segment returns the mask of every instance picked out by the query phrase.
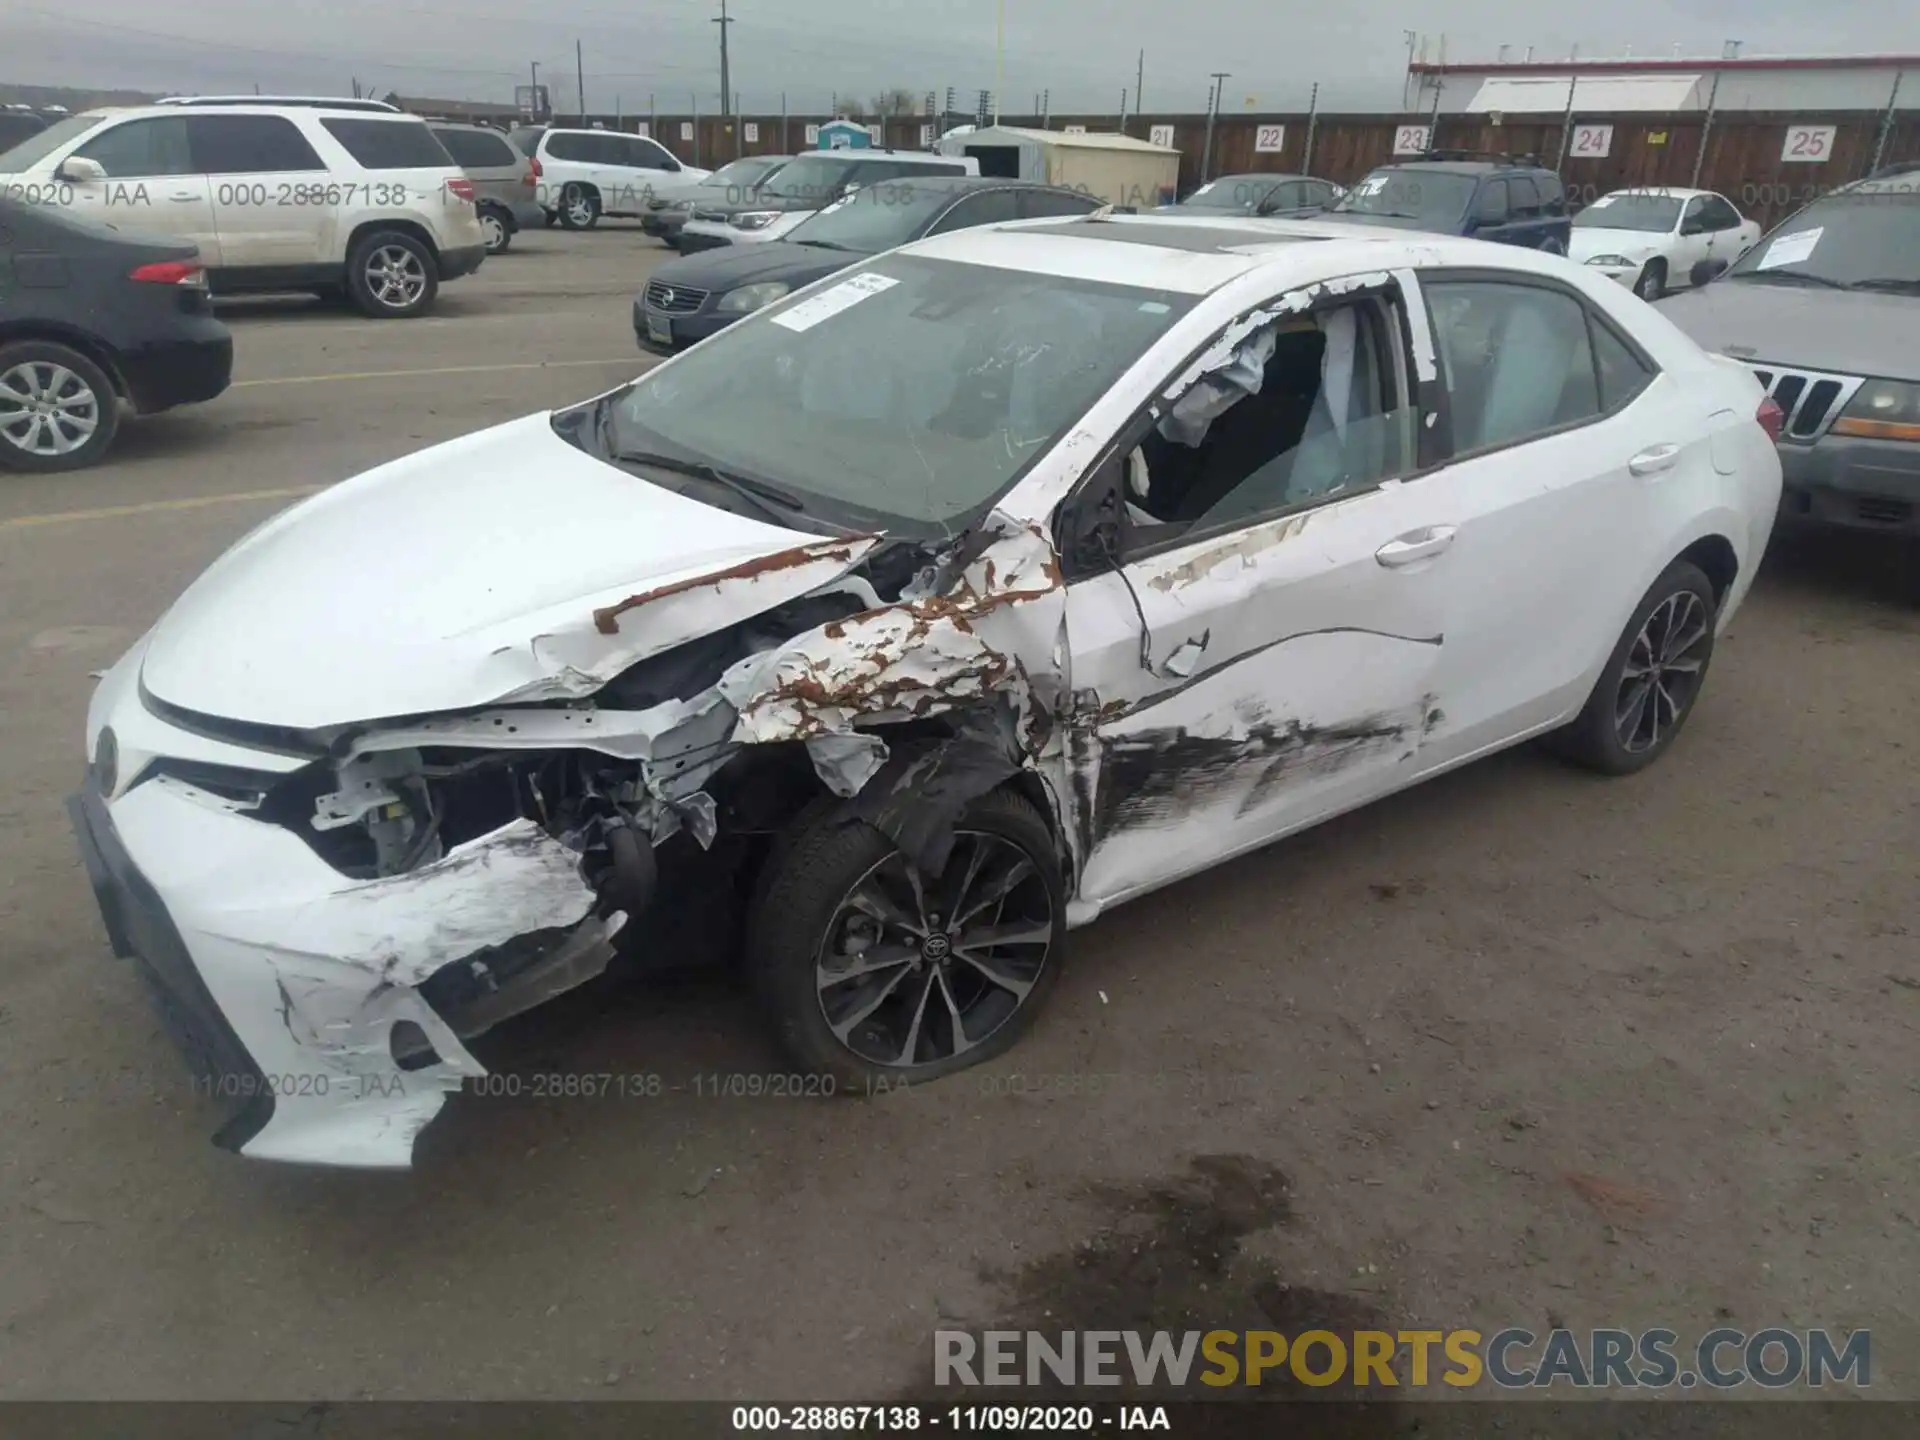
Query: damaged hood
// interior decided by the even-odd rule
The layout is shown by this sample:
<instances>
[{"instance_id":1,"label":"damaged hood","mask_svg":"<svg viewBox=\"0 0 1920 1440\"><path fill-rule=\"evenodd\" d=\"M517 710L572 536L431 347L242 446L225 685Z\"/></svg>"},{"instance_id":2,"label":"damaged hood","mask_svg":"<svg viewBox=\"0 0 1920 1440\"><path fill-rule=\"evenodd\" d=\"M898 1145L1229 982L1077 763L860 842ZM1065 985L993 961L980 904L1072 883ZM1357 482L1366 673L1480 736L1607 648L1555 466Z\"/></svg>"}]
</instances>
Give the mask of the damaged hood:
<instances>
[{"instance_id":1,"label":"damaged hood","mask_svg":"<svg viewBox=\"0 0 1920 1440\"><path fill-rule=\"evenodd\" d=\"M589 455L559 437L542 413L440 445L348 480L276 516L234 546L189 587L151 633L141 679L156 698L204 715L312 729L500 703L582 697L640 660L833 581L878 542L802 533L700 503Z\"/></svg>"}]
</instances>

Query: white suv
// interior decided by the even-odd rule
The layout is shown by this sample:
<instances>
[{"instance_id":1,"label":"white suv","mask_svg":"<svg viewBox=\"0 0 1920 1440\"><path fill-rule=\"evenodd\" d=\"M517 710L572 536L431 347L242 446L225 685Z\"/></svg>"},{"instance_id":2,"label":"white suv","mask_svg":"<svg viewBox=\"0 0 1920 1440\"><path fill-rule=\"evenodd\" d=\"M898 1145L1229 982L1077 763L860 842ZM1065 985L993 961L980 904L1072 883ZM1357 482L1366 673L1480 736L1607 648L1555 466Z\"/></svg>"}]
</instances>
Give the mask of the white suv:
<instances>
[{"instance_id":1,"label":"white suv","mask_svg":"<svg viewBox=\"0 0 1920 1440\"><path fill-rule=\"evenodd\" d=\"M470 183L423 121L377 102L195 99L72 115L0 155L0 194L126 229L174 236L198 245L215 293L303 290L347 293L362 311L377 318L413 317L431 306L441 281L469 274L481 265L486 249Z\"/></svg>"},{"instance_id":2,"label":"white suv","mask_svg":"<svg viewBox=\"0 0 1920 1440\"><path fill-rule=\"evenodd\" d=\"M536 162L541 204L566 229L591 229L602 215L639 217L654 197L674 198L706 182L712 171L685 165L650 137L605 130L548 128L530 129L515 131L510 138Z\"/></svg>"}]
</instances>

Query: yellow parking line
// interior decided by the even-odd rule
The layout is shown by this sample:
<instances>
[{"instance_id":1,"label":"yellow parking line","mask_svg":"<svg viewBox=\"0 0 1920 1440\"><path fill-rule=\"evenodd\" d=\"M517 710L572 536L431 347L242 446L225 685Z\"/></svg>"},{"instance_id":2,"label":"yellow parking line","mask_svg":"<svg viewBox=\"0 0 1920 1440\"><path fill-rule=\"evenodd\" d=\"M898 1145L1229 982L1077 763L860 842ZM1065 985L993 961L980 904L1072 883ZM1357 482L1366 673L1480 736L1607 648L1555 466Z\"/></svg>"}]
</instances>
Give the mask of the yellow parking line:
<instances>
[{"instance_id":1,"label":"yellow parking line","mask_svg":"<svg viewBox=\"0 0 1920 1440\"><path fill-rule=\"evenodd\" d=\"M348 372L268 378L234 382L229 388L233 389L266 386L342 381L357 381L396 378L623 365L631 365L637 370L645 366L647 357L637 355L600 359L550 362L533 362L375 371Z\"/></svg>"},{"instance_id":2,"label":"yellow parking line","mask_svg":"<svg viewBox=\"0 0 1920 1440\"><path fill-rule=\"evenodd\" d=\"M321 485L302 486L155 501L138 504L24 516L0 520L0 529L13 529L73 522L80 522L170 511L185 510L235 503L305 497L328 487Z\"/></svg>"}]
</instances>

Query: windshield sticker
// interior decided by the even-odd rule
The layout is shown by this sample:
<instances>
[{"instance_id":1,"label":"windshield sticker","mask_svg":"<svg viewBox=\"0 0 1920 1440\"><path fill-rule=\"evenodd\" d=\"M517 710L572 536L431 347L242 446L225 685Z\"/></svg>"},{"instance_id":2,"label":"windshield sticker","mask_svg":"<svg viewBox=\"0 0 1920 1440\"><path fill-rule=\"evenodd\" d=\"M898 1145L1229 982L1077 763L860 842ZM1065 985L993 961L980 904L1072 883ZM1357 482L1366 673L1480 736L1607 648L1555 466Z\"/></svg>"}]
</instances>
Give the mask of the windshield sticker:
<instances>
[{"instance_id":1,"label":"windshield sticker","mask_svg":"<svg viewBox=\"0 0 1920 1440\"><path fill-rule=\"evenodd\" d=\"M898 283L895 279L871 272L855 276L773 317L773 323L797 332L802 332L870 297L892 287Z\"/></svg>"},{"instance_id":2,"label":"windshield sticker","mask_svg":"<svg viewBox=\"0 0 1920 1440\"><path fill-rule=\"evenodd\" d=\"M1140 313L1159 315L1167 314L1170 308L1166 303L1149 301L1143 303L1138 307Z\"/></svg>"},{"instance_id":3,"label":"windshield sticker","mask_svg":"<svg viewBox=\"0 0 1920 1440\"><path fill-rule=\"evenodd\" d=\"M1215 182L1209 182L1195 191L1192 198L1196 199L1207 194L1215 188Z\"/></svg>"},{"instance_id":4,"label":"windshield sticker","mask_svg":"<svg viewBox=\"0 0 1920 1440\"><path fill-rule=\"evenodd\" d=\"M1812 254L1823 234L1823 227L1814 227L1794 234L1778 237L1771 242L1766 253L1755 265L1755 270L1764 270L1794 264L1805 260Z\"/></svg>"},{"instance_id":5,"label":"windshield sticker","mask_svg":"<svg viewBox=\"0 0 1920 1440\"><path fill-rule=\"evenodd\" d=\"M1385 189L1388 182L1388 177L1382 176L1371 176L1362 181L1356 188L1356 193L1363 195L1373 195L1381 193Z\"/></svg>"}]
</instances>

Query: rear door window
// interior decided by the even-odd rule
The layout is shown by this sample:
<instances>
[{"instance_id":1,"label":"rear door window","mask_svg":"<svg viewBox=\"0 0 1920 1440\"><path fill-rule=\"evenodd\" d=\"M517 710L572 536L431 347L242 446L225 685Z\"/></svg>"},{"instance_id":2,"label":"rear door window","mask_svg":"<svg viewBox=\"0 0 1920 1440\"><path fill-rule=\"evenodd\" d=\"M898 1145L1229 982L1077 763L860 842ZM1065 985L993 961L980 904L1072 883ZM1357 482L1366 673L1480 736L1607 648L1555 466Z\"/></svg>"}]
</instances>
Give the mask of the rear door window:
<instances>
[{"instance_id":1,"label":"rear door window","mask_svg":"<svg viewBox=\"0 0 1920 1440\"><path fill-rule=\"evenodd\" d=\"M1017 201L1013 190L995 190L963 198L940 218L929 233L938 234L1019 219Z\"/></svg>"},{"instance_id":2,"label":"rear door window","mask_svg":"<svg viewBox=\"0 0 1920 1440\"><path fill-rule=\"evenodd\" d=\"M476 131L438 128L434 133L457 164L467 170L510 167L518 165L518 157L503 137Z\"/></svg>"},{"instance_id":3,"label":"rear door window","mask_svg":"<svg viewBox=\"0 0 1920 1440\"><path fill-rule=\"evenodd\" d=\"M1716 194L1704 197L1702 204L1703 217L1709 230L1718 232L1737 228L1743 223L1737 210L1724 198Z\"/></svg>"},{"instance_id":4,"label":"rear door window","mask_svg":"<svg viewBox=\"0 0 1920 1440\"><path fill-rule=\"evenodd\" d=\"M670 171L678 168L669 153L655 142L645 137L628 137L622 141L626 156L625 163L634 168L661 171Z\"/></svg>"},{"instance_id":5,"label":"rear door window","mask_svg":"<svg viewBox=\"0 0 1920 1440\"><path fill-rule=\"evenodd\" d=\"M296 125L283 115L194 114L185 118L194 166L198 174L221 175L325 171L326 166Z\"/></svg>"},{"instance_id":6,"label":"rear door window","mask_svg":"<svg viewBox=\"0 0 1920 1440\"><path fill-rule=\"evenodd\" d=\"M341 118L322 118L322 125L347 151L354 160L368 170L445 169L454 168L453 159L425 123L417 120Z\"/></svg>"},{"instance_id":7,"label":"rear door window","mask_svg":"<svg viewBox=\"0 0 1920 1440\"><path fill-rule=\"evenodd\" d=\"M1453 447L1456 454L1495 449L1517 443L1602 414L1600 386L1586 308L1572 295L1555 288L1495 281L1434 280L1424 283L1452 410Z\"/></svg>"},{"instance_id":8,"label":"rear door window","mask_svg":"<svg viewBox=\"0 0 1920 1440\"><path fill-rule=\"evenodd\" d=\"M1532 179L1526 176L1510 176L1507 180L1511 219L1536 219L1541 209L1540 195Z\"/></svg>"},{"instance_id":9,"label":"rear door window","mask_svg":"<svg viewBox=\"0 0 1920 1440\"><path fill-rule=\"evenodd\" d=\"M1089 214L1102 203L1095 198L1068 191L1045 189L1015 191L1021 218L1057 217Z\"/></svg>"},{"instance_id":10,"label":"rear door window","mask_svg":"<svg viewBox=\"0 0 1920 1440\"><path fill-rule=\"evenodd\" d=\"M128 121L101 132L73 153L100 164L110 178L134 178L196 174L188 140L185 116L167 116Z\"/></svg>"}]
</instances>

